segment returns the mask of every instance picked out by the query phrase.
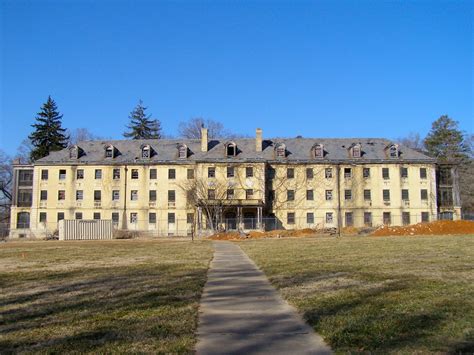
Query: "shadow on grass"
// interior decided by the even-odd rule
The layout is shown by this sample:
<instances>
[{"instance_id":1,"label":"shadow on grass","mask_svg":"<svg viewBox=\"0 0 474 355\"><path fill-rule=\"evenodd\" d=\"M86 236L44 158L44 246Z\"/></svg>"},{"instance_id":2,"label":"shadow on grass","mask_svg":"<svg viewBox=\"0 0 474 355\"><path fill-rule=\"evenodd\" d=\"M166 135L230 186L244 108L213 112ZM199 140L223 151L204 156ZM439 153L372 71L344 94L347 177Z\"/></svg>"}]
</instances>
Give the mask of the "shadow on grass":
<instances>
[{"instance_id":1,"label":"shadow on grass","mask_svg":"<svg viewBox=\"0 0 474 355\"><path fill-rule=\"evenodd\" d=\"M198 304L203 286L206 279L206 268L202 266L188 270L177 264L170 265L147 265L84 270L67 273L61 272L58 279L50 274L36 280L36 288L39 281L45 281L38 291L25 289L19 293L4 298L0 303L3 310L0 313L0 349L5 352L32 351L45 352L70 351L81 352L97 350L126 350L130 345L137 346L136 350L145 349L149 351L192 351Z\"/></svg>"}]
</instances>

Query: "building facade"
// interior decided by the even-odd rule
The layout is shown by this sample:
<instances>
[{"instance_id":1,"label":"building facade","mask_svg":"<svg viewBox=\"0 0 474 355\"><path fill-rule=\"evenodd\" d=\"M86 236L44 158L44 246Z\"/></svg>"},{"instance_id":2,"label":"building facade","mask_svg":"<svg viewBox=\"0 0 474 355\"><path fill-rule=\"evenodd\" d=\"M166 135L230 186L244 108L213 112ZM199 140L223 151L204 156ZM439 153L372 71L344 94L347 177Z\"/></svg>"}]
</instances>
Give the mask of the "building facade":
<instances>
[{"instance_id":1,"label":"building facade","mask_svg":"<svg viewBox=\"0 0 474 355\"><path fill-rule=\"evenodd\" d=\"M61 219L111 219L116 229L135 230L158 236L188 235L193 232L201 235L216 229L234 230L269 229L332 228L411 224L436 219L439 211L437 195L442 193L443 213L456 220L460 216L459 197L454 193L452 169L439 169L434 160L418 152L383 139L316 139L311 138L263 139L261 130L257 129L255 139L248 138L225 141L208 139L207 129L203 128L200 140L133 140L81 142L77 145L52 153L30 165L14 165L14 190L10 237L30 237L43 238L55 232ZM443 180L444 185L437 184L437 176Z\"/></svg>"}]
</instances>

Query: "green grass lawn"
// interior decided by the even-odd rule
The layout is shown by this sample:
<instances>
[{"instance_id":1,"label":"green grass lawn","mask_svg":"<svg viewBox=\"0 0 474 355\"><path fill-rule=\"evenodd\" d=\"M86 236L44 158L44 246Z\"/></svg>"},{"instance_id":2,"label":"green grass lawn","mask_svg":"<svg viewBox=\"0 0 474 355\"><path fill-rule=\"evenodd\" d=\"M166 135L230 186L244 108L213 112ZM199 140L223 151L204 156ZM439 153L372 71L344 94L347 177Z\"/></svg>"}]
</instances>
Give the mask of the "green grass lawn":
<instances>
[{"instance_id":1,"label":"green grass lawn","mask_svg":"<svg viewBox=\"0 0 474 355\"><path fill-rule=\"evenodd\" d=\"M239 243L243 250L259 265L285 298L299 310L311 326L324 337L336 352L355 351L418 353L438 352L449 353L472 353L474 349L474 236L437 236L433 237L389 237L317 238L243 241Z\"/></svg>"},{"instance_id":2,"label":"green grass lawn","mask_svg":"<svg viewBox=\"0 0 474 355\"><path fill-rule=\"evenodd\" d=\"M123 240L119 241L44 242L0 243L0 352L82 353L86 352L101 353L108 352L188 353L194 350L198 305L212 253L212 244L205 242Z\"/></svg>"}]
</instances>

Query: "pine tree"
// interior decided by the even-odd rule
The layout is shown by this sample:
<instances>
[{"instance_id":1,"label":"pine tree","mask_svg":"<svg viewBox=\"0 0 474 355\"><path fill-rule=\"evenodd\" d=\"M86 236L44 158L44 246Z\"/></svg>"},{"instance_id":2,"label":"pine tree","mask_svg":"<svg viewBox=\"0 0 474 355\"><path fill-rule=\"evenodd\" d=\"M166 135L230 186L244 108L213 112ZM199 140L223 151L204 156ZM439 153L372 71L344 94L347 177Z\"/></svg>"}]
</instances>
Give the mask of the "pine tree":
<instances>
[{"instance_id":1,"label":"pine tree","mask_svg":"<svg viewBox=\"0 0 474 355\"><path fill-rule=\"evenodd\" d=\"M445 114L432 123L432 127L424 141L427 152L430 156L437 158L441 162L448 162L459 163L469 158L469 147L465 139L463 132L458 129L458 122L450 118Z\"/></svg>"},{"instance_id":2,"label":"pine tree","mask_svg":"<svg viewBox=\"0 0 474 355\"><path fill-rule=\"evenodd\" d=\"M61 121L63 116L58 112L56 103L49 95L47 101L43 105L40 112L36 115L36 123L31 126L36 130L27 138L29 138L33 146L31 153L31 158L33 161L41 158L47 156L50 152L60 150L66 147L69 138L66 134L66 129L62 128Z\"/></svg>"},{"instance_id":3,"label":"pine tree","mask_svg":"<svg viewBox=\"0 0 474 355\"><path fill-rule=\"evenodd\" d=\"M137 139L159 139L162 137L161 132L161 125L160 121L155 119L151 119L151 115L147 116L145 112L147 108L143 106L143 102L139 99L138 105L134 109L129 115L130 123L127 127L130 130L122 135L126 138Z\"/></svg>"}]
</instances>

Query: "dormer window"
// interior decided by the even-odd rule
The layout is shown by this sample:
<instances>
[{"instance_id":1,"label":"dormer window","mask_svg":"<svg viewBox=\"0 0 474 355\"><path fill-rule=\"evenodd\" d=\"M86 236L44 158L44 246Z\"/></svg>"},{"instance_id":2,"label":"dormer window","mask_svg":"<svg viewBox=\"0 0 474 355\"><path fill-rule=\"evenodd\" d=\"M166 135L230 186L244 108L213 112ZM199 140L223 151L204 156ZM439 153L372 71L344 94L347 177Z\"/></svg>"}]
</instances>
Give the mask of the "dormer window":
<instances>
[{"instance_id":1,"label":"dormer window","mask_svg":"<svg viewBox=\"0 0 474 355\"><path fill-rule=\"evenodd\" d=\"M276 155L276 157L281 158L287 157L286 156L286 148L285 144L281 143L278 143L275 149Z\"/></svg>"},{"instance_id":2,"label":"dormer window","mask_svg":"<svg viewBox=\"0 0 474 355\"><path fill-rule=\"evenodd\" d=\"M144 159L150 159L151 157L151 149L150 145L143 145L141 148L141 158Z\"/></svg>"},{"instance_id":3,"label":"dormer window","mask_svg":"<svg viewBox=\"0 0 474 355\"><path fill-rule=\"evenodd\" d=\"M352 152L352 157L355 158L360 158L361 156L361 148L360 144L356 144L351 147Z\"/></svg>"},{"instance_id":4,"label":"dormer window","mask_svg":"<svg viewBox=\"0 0 474 355\"><path fill-rule=\"evenodd\" d=\"M115 151L115 148L111 145L109 145L105 147L105 157L108 158L114 158L115 154L114 155Z\"/></svg>"},{"instance_id":5,"label":"dormer window","mask_svg":"<svg viewBox=\"0 0 474 355\"><path fill-rule=\"evenodd\" d=\"M313 153L315 158L323 158L324 156L324 148L322 144L315 144L313 148Z\"/></svg>"},{"instance_id":6,"label":"dormer window","mask_svg":"<svg viewBox=\"0 0 474 355\"><path fill-rule=\"evenodd\" d=\"M230 142L226 144L226 155L229 156L236 156L237 152L237 147L235 143L234 142Z\"/></svg>"},{"instance_id":7,"label":"dormer window","mask_svg":"<svg viewBox=\"0 0 474 355\"><path fill-rule=\"evenodd\" d=\"M81 150L77 145L73 145L75 146L70 147L69 152L69 158L72 159L78 159L80 158L80 154Z\"/></svg>"},{"instance_id":8,"label":"dormer window","mask_svg":"<svg viewBox=\"0 0 474 355\"><path fill-rule=\"evenodd\" d=\"M179 145L178 146L178 157L181 159L186 159L188 155L188 149L186 145L185 144L181 144Z\"/></svg>"},{"instance_id":9,"label":"dormer window","mask_svg":"<svg viewBox=\"0 0 474 355\"><path fill-rule=\"evenodd\" d=\"M399 153L398 146L397 144L393 144L388 147L388 154L390 158L397 158L399 157Z\"/></svg>"}]
</instances>

